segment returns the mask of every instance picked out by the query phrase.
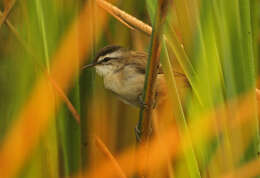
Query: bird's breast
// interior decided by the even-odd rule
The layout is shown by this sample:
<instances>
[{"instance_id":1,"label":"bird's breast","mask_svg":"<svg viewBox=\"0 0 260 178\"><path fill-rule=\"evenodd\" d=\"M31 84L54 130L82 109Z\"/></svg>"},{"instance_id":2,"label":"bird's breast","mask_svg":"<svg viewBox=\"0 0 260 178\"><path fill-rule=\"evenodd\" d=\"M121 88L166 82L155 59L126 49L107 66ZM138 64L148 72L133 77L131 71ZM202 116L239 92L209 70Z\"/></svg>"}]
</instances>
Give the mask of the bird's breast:
<instances>
[{"instance_id":1,"label":"bird's breast","mask_svg":"<svg viewBox=\"0 0 260 178\"><path fill-rule=\"evenodd\" d=\"M122 99L128 102L128 103L136 105L139 95L142 93L144 85L144 80L145 76L142 74L137 73L130 70L132 69L125 69L119 72L113 73L104 77L104 84L106 88L110 90L116 94Z\"/></svg>"}]
</instances>

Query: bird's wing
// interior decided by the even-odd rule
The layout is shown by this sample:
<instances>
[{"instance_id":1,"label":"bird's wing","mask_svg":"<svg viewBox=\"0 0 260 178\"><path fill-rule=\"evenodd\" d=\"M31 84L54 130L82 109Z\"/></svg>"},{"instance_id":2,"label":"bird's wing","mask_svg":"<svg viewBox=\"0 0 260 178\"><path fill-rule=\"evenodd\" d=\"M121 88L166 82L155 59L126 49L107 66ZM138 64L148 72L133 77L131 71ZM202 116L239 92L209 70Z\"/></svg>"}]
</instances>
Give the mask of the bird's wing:
<instances>
[{"instance_id":1,"label":"bird's wing","mask_svg":"<svg viewBox=\"0 0 260 178\"><path fill-rule=\"evenodd\" d=\"M137 72L144 73L144 75L146 71L146 67L148 58L148 54L146 52L138 51L131 51L130 54L131 52L130 56L132 56L127 60L128 64L133 65L135 65L137 70L139 71ZM187 80L187 79L184 73L179 72L175 71L174 70L174 75L178 78L183 78L181 79ZM164 74L161 64L159 65L158 74ZM133 58L136 59L140 59L138 60L133 60Z\"/></svg>"},{"instance_id":2,"label":"bird's wing","mask_svg":"<svg viewBox=\"0 0 260 178\"><path fill-rule=\"evenodd\" d=\"M133 58L128 60L130 61L128 61L130 65L134 65L135 66L137 71L141 73L145 73L146 71L146 66L147 62L148 54L144 52L134 51L131 52L131 58ZM132 60L132 59L136 59L137 60Z\"/></svg>"},{"instance_id":3,"label":"bird's wing","mask_svg":"<svg viewBox=\"0 0 260 178\"><path fill-rule=\"evenodd\" d=\"M145 73L146 71L146 67L148 58L148 54L146 52L136 51L131 51L131 59L130 57L128 61L127 59L128 64L133 65L135 65L137 70L141 73ZM161 66L160 64L158 72L159 74L163 73L163 71ZM140 59L138 60L132 60L133 58L136 59Z\"/></svg>"}]
</instances>

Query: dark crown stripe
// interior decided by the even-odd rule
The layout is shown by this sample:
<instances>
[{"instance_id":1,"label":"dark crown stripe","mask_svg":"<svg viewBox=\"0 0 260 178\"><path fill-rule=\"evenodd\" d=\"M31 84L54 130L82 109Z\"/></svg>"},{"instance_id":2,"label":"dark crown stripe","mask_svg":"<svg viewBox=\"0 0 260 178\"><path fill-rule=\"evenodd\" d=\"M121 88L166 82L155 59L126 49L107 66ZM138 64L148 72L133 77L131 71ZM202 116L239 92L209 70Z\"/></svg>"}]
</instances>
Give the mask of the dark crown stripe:
<instances>
[{"instance_id":1,"label":"dark crown stripe","mask_svg":"<svg viewBox=\"0 0 260 178\"><path fill-rule=\"evenodd\" d=\"M99 57L104 56L109 53L111 53L118 50L122 48L121 46L114 45L110 45L108 46L107 46L101 49L97 54L94 61L96 62L97 61Z\"/></svg>"}]
</instances>

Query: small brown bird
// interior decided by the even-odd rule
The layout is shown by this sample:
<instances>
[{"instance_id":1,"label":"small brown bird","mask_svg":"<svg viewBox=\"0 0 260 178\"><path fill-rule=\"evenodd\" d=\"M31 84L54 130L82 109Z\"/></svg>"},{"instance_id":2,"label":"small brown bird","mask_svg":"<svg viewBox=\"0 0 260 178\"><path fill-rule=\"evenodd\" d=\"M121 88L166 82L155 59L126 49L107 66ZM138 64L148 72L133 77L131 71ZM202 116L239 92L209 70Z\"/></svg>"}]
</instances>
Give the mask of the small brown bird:
<instances>
[{"instance_id":1,"label":"small brown bird","mask_svg":"<svg viewBox=\"0 0 260 178\"><path fill-rule=\"evenodd\" d=\"M148 54L144 52L136 51L129 50L120 46L111 45L105 47L98 52L96 57L93 63L85 66L83 68L95 67L97 73L104 78L104 84L105 88L111 91L121 99L125 103L133 105L139 107L143 107L144 105L142 101L142 95L144 87L146 68ZM156 93L157 97L160 97L160 93L163 92L162 85L165 85L164 75L161 68L159 68L156 81ZM188 86L186 78L183 74L175 73L175 75L180 77L182 82L181 86Z\"/></svg>"}]
</instances>

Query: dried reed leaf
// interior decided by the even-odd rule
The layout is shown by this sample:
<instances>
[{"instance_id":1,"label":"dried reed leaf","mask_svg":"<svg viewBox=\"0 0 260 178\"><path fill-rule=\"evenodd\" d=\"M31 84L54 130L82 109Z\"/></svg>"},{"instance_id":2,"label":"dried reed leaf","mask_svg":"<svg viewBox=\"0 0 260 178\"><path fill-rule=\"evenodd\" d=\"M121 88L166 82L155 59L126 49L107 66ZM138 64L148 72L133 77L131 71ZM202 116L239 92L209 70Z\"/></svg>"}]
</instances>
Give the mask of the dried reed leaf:
<instances>
[{"instance_id":1,"label":"dried reed leaf","mask_svg":"<svg viewBox=\"0 0 260 178\"><path fill-rule=\"evenodd\" d=\"M110 14L118 19L120 19L120 23L121 22L132 29L134 29L133 28L145 33L146 34L150 36L152 33L152 27L146 24L134 17L130 15L116 7L109 3L103 0L96 0L96 1L98 4L99 5L110 13Z\"/></svg>"}]
</instances>

